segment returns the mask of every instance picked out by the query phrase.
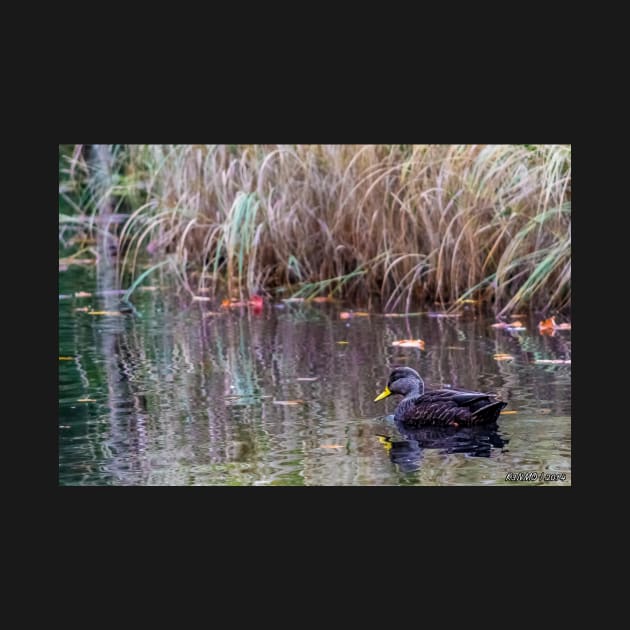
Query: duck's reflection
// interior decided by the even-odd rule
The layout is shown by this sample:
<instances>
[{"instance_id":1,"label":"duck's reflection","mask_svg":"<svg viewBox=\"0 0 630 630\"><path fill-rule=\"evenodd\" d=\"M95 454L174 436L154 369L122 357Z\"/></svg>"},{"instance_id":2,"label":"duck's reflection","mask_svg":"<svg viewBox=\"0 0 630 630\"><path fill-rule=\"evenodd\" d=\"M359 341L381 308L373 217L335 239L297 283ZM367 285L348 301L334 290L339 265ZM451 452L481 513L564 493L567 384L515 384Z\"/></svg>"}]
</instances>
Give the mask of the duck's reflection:
<instances>
[{"instance_id":1,"label":"duck's reflection","mask_svg":"<svg viewBox=\"0 0 630 630\"><path fill-rule=\"evenodd\" d=\"M501 436L496 423L485 425L469 427L437 427L433 426L410 429L400 423L396 423L399 432L403 439L379 435L379 440L388 451L391 461L403 472L412 472L420 469L424 449L438 449L445 453L458 453L467 454L473 457L490 457L493 449L501 449L510 441Z\"/></svg>"}]
</instances>

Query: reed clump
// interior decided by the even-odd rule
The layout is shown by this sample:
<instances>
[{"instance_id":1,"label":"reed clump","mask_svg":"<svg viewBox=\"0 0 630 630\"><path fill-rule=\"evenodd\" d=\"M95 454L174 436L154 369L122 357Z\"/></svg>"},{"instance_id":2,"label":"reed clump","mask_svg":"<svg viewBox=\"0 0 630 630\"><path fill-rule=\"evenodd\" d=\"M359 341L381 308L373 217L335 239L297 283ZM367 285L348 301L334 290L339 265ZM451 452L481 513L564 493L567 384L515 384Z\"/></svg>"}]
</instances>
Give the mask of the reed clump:
<instances>
[{"instance_id":1,"label":"reed clump","mask_svg":"<svg viewBox=\"0 0 630 630\"><path fill-rule=\"evenodd\" d=\"M119 234L125 249L118 258L121 274L138 275L137 263L148 255L158 264L169 258L169 267L187 291L243 298L258 290L305 297L332 294L361 302L379 297L385 310L411 309L412 304L428 300L454 306L470 299L493 303L499 313L524 306L560 310L571 307L571 147L560 145L100 145L96 154L94 147L75 145L60 148L60 195L88 220L110 199L110 210L130 213ZM77 217L59 216L64 228Z\"/></svg>"}]
</instances>

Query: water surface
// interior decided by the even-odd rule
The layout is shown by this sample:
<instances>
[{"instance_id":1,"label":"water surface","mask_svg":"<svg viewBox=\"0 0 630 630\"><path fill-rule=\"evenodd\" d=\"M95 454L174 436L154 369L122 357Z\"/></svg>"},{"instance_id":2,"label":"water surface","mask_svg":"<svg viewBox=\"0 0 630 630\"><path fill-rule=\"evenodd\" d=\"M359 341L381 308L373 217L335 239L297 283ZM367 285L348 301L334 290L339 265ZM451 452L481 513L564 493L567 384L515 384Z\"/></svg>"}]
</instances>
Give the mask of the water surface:
<instances>
[{"instance_id":1,"label":"water surface","mask_svg":"<svg viewBox=\"0 0 630 630\"><path fill-rule=\"evenodd\" d=\"M570 330L548 336L539 334L535 321L521 318L527 330L514 332L489 328L493 320L470 312L459 318L438 318L427 315L406 318L362 317L339 319L347 304L267 304L260 314L248 308L222 309L214 302L193 302L187 294L164 290L137 290L133 299L140 316L89 315L84 309L99 311L117 310L118 295L99 294L92 269L73 266L60 273L59 328L59 479L60 485L569 485L571 481L571 364L535 364L536 359L571 359ZM452 387L495 392L509 403L496 428L406 431L392 421L397 399L372 403L386 383L390 367L407 364L421 372L428 387ZM423 338L426 349L392 347L393 340ZM530 481L506 481L506 475L530 472ZM541 474L564 476L565 481L540 479ZM497 352L513 356L512 360L496 361ZM91 297L74 297L78 291L92 292Z\"/></svg>"}]
</instances>

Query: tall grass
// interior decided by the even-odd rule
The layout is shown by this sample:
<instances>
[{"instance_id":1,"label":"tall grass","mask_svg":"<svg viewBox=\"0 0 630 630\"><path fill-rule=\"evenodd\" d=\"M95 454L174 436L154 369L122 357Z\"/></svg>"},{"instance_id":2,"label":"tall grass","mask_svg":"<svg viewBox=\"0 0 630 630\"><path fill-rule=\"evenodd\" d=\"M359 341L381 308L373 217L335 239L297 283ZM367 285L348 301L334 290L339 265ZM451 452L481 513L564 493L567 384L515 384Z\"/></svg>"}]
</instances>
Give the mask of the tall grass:
<instances>
[{"instance_id":1,"label":"tall grass","mask_svg":"<svg viewBox=\"0 0 630 630\"><path fill-rule=\"evenodd\" d=\"M558 310L571 306L571 147L564 145L155 145L119 146L110 148L110 187L103 187L103 174L75 146L61 160L65 190L74 190L88 216L105 193L114 197L116 210L126 206L130 214L120 235L126 251L119 258L121 271L137 275L137 262L149 252L154 257L172 256L172 270L183 286L193 294L208 289L214 295L246 296L256 290L284 290L284 295L338 294L362 303L378 297L386 310L410 309L413 303L426 299L456 308L465 298L494 303L500 313L527 305ZM81 187L81 177L91 185ZM89 190L81 197L76 191Z\"/></svg>"}]
</instances>

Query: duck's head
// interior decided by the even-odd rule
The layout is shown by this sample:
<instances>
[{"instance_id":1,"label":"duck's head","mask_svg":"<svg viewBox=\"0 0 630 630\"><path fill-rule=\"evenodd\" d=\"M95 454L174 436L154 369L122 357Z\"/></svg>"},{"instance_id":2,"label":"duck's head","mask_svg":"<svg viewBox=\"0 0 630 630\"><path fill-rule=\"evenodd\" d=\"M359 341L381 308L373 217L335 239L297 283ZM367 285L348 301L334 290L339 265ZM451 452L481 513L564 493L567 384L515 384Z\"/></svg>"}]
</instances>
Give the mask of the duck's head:
<instances>
[{"instance_id":1,"label":"duck's head","mask_svg":"<svg viewBox=\"0 0 630 630\"><path fill-rule=\"evenodd\" d=\"M397 394L405 396L412 392L422 394L424 391L424 383L418 372L408 367L400 367L394 369L391 373L389 377L388 383L384 391L375 398L374 402L379 401L393 394Z\"/></svg>"}]
</instances>

